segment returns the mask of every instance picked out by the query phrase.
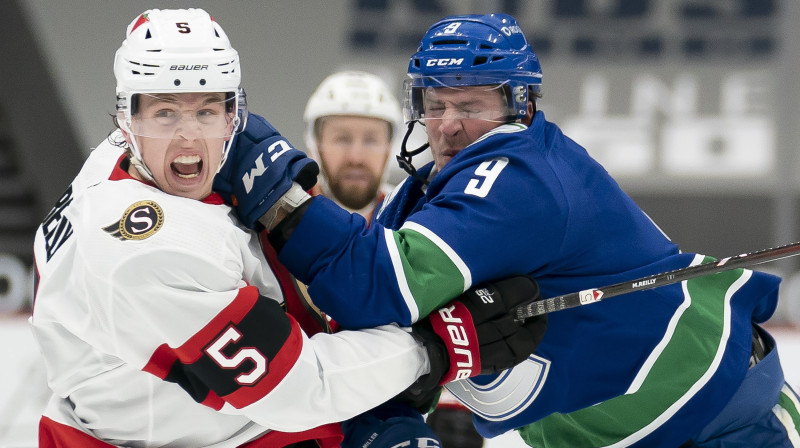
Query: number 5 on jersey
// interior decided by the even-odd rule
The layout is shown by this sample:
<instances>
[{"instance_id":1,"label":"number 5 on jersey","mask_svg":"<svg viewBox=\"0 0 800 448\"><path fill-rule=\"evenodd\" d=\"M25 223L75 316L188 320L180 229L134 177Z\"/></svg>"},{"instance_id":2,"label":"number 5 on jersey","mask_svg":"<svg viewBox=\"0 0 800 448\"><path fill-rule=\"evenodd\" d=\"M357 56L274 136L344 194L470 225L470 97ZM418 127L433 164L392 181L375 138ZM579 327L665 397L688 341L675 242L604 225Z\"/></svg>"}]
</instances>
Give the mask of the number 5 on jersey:
<instances>
[{"instance_id":1,"label":"number 5 on jersey","mask_svg":"<svg viewBox=\"0 0 800 448\"><path fill-rule=\"evenodd\" d=\"M264 355L256 349L252 347L241 348L233 356L229 357L223 353L223 349L229 344L237 341L243 336L235 327L229 326L225 332L218 338L206 349L206 353L217 363L223 368L228 369L238 368L247 360L253 361L255 367L248 373L243 373L235 378L236 382L242 385L248 386L254 384L266 374L267 370L267 361Z\"/></svg>"}]
</instances>

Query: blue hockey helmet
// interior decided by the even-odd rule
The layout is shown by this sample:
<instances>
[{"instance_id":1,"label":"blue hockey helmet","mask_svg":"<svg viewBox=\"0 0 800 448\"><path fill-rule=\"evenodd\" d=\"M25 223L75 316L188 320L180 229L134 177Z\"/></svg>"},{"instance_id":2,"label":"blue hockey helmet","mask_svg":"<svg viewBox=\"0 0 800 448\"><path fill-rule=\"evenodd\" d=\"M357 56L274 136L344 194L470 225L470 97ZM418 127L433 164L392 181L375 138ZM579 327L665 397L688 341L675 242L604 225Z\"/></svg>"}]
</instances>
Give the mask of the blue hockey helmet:
<instances>
[{"instance_id":1,"label":"blue hockey helmet","mask_svg":"<svg viewBox=\"0 0 800 448\"><path fill-rule=\"evenodd\" d=\"M423 99L425 89L441 87L485 86L502 87L507 101L507 118L512 121L526 117L529 94L538 94L542 81L542 73L539 61L514 18L506 14L489 14L485 15L456 15L447 17L430 27L424 36L417 51L410 59L408 70L409 79L404 82L404 114L406 123L425 119Z\"/></svg>"}]
</instances>

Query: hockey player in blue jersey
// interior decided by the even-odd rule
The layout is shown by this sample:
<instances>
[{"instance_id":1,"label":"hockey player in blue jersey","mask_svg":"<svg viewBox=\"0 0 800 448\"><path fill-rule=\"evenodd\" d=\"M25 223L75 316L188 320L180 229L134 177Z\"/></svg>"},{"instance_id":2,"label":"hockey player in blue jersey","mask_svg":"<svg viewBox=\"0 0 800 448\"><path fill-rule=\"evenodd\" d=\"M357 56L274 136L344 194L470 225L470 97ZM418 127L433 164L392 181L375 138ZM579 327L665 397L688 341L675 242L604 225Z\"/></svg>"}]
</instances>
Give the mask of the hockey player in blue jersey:
<instances>
[{"instance_id":1,"label":"hockey player in blue jersey","mask_svg":"<svg viewBox=\"0 0 800 448\"><path fill-rule=\"evenodd\" d=\"M345 212L323 197L307 198L288 174L253 169L253 154L269 149L246 144L233 150L231 183L238 199L238 213L246 225L271 229L270 239L286 267L308 286L315 303L345 328L358 328L393 322L409 325L475 284L523 273L535 277L545 298L684 267L709 260L706 256L681 252L587 152L536 109L542 78L539 62L514 18L503 14L451 16L431 26L409 63L404 105L409 130L416 122L425 126L433 162L416 170L410 158L425 148L403 152L403 163L412 175L387 198L368 229L362 217ZM490 437L515 429L531 447L800 447L800 401L784 380L773 338L759 326L775 311L779 278L758 272L738 269L550 314L547 332L534 354L517 366L499 374L455 381L445 386L474 412L474 423L481 434ZM367 415L376 430L363 432L374 438L391 426L385 420Z\"/></svg>"}]
</instances>

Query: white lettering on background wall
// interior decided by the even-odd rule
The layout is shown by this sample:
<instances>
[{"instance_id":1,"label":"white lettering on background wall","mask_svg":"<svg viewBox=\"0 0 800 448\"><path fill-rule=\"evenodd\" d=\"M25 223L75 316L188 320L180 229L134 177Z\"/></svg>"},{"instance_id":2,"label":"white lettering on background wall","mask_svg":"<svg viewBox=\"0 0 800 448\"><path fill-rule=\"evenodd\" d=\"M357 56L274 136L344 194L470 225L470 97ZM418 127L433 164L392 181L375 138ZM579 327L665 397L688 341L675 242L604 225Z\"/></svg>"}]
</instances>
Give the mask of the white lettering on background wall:
<instances>
[{"instance_id":1,"label":"white lettering on background wall","mask_svg":"<svg viewBox=\"0 0 800 448\"><path fill-rule=\"evenodd\" d=\"M582 145L614 175L641 175L659 173L675 176L759 177L769 173L775 166L775 123L769 112L770 91L763 72L729 72L712 85L702 82L695 73L681 73L667 81L648 73L635 74L626 92L620 90L619 83L612 84L612 76L604 73L594 73L585 77L581 86L578 113L561 120L564 132ZM702 89L715 89L713 96L718 98L715 111L701 110L700 94L708 94ZM611 99L621 95L630 96L628 110L621 113L610 109Z\"/></svg>"}]
</instances>

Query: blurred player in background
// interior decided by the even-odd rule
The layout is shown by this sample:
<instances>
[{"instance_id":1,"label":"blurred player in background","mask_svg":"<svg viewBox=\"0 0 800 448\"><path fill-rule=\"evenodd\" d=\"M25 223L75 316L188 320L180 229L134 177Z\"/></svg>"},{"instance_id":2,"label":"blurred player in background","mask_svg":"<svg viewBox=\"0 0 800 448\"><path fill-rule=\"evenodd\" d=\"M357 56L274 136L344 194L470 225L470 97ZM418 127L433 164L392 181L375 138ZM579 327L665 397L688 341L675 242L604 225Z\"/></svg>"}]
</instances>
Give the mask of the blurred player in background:
<instances>
[{"instance_id":1,"label":"blurred player in background","mask_svg":"<svg viewBox=\"0 0 800 448\"><path fill-rule=\"evenodd\" d=\"M377 207L393 187L386 183L387 162L395 163L392 152L402 121L402 113L399 103L384 81L375 74L362 71L341 71L330 75L323 80L308 100L304 114L306 148L320 166L320 178L313 192L324 194L346 210L359 214L370 222ZM483 439L474 428L470 411L445 390L438 409L428 417L427 422L440 437L443 448L474 448L483 446Z\"/></svg>"},{"instance_id":2,"label":"blurred player in background","mask_svg":"<svg viewBox=\"0 0 800 448\"><path fill-rule=\"evenodd\" d=\"M576 292L711 261L707 256L681 252L587 152L536 109L542 80L541 65L515 19L505 14L450 16L430 27L409 63L403 106L410 133L415 123L424 124L434 161L416 170L411 158L428 147L400 151L410 177L389 195L370 226L322 197L303 199L283 220L270 220L270 239L287 268L308 286L316 304L347 329L387 322L411 323L476 283L521 273L535 277L545 298ZM748 446L796 448L800 439L800 401L784 379L774 340L761 326L775 310L780 279L761 272L737 269L549 314L548 329L534 354L507 372L451 382L445 387L474 412L474 424L488 438L515 429L531 447L693 447ZM237 212L246 216L260 214L253 204L280 202L293 186L263 183ZM331 299L344 289L362 311L354 315ZM365 447L374 433L386 429L374 415L374 431L362 430Z\"/></svg>"},{"instance_id":3,"label":"blurred player in background","mask_svg":"<svg viewBox=\"0 0 800 448\"><path fill-rule=\"evenodd\" d=\"M399 103L382 79L373 74L361 71L343 71L332 74L323 80L308 100L304 114L306 128L305 141L308 151L320 166L320 178L314 192L323 194L348 211L358 213L369 222L377 206L392 188L385 181L385 172L402 120L402 114Z\"/></svg>"},{"instance_id":4,"label":"blurred player in background","mask_svg":"<svg viewBox=\"0 0 800 448\"><path fill-rule=\"evenodd\" d=\"M46 366L52 396L39 425L40 448L135 446L242 447L282 447L313 440L312 446L338 447L343 437L339 423L400 394L413 400L415 388L510 366L520 361L519 353L496 354L505 338L482 338L470 341L470 355L488 362L467 372L456 366L458 359L447 354L454 342L425 327L401 328L395 325L332 335L301 329L300 319L283 310L295 292L283 282L285 270L267 262L256 233L243 227L212 185L224 165L232 138L250 141L254 132L275 151L269 175L255 171L249 179L292 171L291 179L310 189L318 171L315 163L293 147L260 117L247 115L238 54L219 25L203 9L154 10L144 12L131 22L113 63L117 84L117 130L98 146L37 231L35 241L36 297L31 324ZM457 303L464 331L482 333L482 325L512 319L502 304L481 304L474 294ZM406 421L404 426L435 445L436 438L422 422ZM511 343L522 353L532 352L536 345ZM492 352L484 359L483 343L492 343ZM523 325L510 325L509 332L526 331ZM432 320L427 322L434 330L442 323Z\"/></svg>"}]
</instances>

